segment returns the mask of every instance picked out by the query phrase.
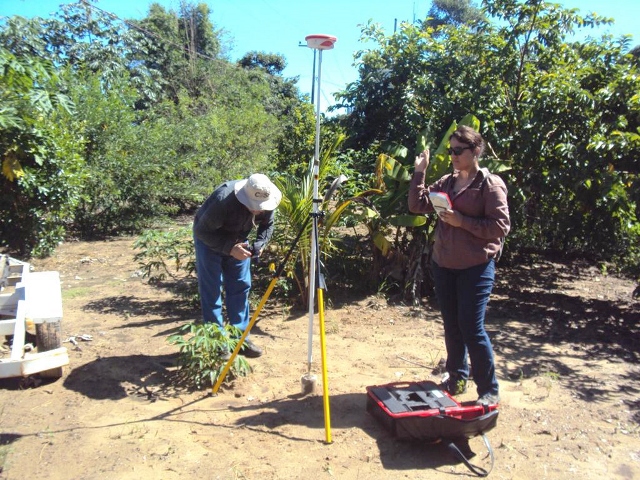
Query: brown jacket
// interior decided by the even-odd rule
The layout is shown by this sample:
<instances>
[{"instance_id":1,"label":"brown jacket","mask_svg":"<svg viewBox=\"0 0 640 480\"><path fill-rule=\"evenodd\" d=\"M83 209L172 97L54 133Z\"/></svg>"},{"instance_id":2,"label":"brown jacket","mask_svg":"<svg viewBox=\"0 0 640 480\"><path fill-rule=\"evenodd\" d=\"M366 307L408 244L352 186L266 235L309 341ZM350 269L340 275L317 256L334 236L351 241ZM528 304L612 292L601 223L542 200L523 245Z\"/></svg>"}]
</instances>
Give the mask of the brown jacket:
<instances>
[{"instance_id":1,"label":"brown jacket","mask_svg":"<svg viewBox=\"0 0 640 480\"><path fill-rule=\"evenodd\" d=\"M479 170L473 182L455 195L453 193L454 177L450 174L444 176L427 188L424 184L425 173L414 173L410 183L409 198L409 210L414 213L430 213L435 211L428 198L429 192L444 192L448 194L453 204L453 210L459 211L463 216L462 227L454 227L439 220L437 222L432 258L441 267L455 269L464 269L484 263L498 255L501 251L503 240L510 230L510 220L507 201L507 189L502 179L484 168Z\"/></svg>"}]
</instances>

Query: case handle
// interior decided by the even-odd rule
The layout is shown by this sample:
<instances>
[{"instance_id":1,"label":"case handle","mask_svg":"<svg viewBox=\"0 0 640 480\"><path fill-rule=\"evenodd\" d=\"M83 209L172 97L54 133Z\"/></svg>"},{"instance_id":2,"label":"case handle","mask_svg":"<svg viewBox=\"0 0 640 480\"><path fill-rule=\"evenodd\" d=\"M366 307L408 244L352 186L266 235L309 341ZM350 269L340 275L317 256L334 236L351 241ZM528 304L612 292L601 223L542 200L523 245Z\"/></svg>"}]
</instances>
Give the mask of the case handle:
<instances>
[{"instance_id":1,"label":"case handle","mask_svg":"<svg viewBox=\"0 0 640 480\"><path fill-rule=\"evenodd\" d=\"M473 465L469 460L473 453L470 448L467 439L464 439L463 448L466 451L463 453L459 446L453 441L449 442L448 447L458 459L464 463L470 471L480 477L487 477L493 468L494 462L494 454L488 439L485 434L481 434L482 438L490 456L490 466L488 470L478 466Z\"/></svg>"}]
</instances>

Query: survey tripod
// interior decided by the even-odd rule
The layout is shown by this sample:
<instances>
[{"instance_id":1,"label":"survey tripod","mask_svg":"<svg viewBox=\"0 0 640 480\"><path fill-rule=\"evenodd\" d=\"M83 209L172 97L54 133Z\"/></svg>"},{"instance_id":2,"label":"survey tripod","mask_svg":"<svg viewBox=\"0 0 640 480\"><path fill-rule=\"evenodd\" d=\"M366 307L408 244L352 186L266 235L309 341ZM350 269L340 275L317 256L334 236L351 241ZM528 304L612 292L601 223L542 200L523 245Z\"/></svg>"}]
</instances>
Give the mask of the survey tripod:
<instances>
[{"instance_id":1,"label":"survey tripod","mask_svg":"<svg viewBox=\"0 0 640 480\"><path fill-rule=\"evenodd\" d=\"M326 443L331 443L330 411L326 354L326 344L324 318L324 294L325 286L324 277L321 273L321 265L319 247L319 232L318 223L324 212L320 210L320 206L323 201L318 194L319 170L320 162L319 158L320 130L320 96L322 51L332 49L337 38L333 36L324 34L314 34L305 37L308 47L318 51L316 110L316 129L314 159L312 167L313 183L313 195L312 210L299 232L280 265L277 269L262 299L254 312L248 325L238 342L213 388L213 394L216 394L250 331L255 323L260 312L270 295L290 256L310 221L312 221L308 285L309 319L308 344L307 375L311 375L314 315L316 303L318 309L322 371L323 405ZM335 180L325 196L324 200L328 200L333 192L347 178L342 175ZM314 53L314 71L315 69L315 51Z\"/></svg>"}]
</instances>

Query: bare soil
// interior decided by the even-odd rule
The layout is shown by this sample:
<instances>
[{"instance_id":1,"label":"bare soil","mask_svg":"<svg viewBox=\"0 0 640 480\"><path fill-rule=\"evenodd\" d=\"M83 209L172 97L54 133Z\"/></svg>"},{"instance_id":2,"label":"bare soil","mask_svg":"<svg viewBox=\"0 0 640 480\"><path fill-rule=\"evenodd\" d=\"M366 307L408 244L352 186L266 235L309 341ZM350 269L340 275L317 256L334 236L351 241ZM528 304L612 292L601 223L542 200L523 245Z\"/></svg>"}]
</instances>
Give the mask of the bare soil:
<instances>
[{"instance_id":1,"label":"bare soil","mask_svg":"<svg viewBox=\"0 0 640 480\"><path fill-rule=\"evenodd\" d=\"M249 359L253 372L212 396L210 390L193 392L176 389L171 382L178 350L165 340L178 327L199 317L199 311L185 307L180 298L141 279L130 237L107 241L64 243L52 258L31 262L37 271L57 270L61 273L64 315L62 325L63 339L89 334L92 340L62 343L69 349L70 363L61 379L49 382L36 377L0 380L0 479L292 479L315 478L366 479L440 479L472 476L471 472L451 456L443 445L398 441L365 410L367 386L422 380L440 381L438 365L444 354L441 318L433 302L418 308L390 304L380 296L349 298L349 292L340 292L342 300L334 300L329 284L325 320L330 415L324 416L318 318L314 322L312 373L318 376L317 393L302 396L300 379L307 371L308 315L270 299L252 336L266 351L260 359ZM606 274L585 263L564 264L541 260L518 266L499 265L497 284L489 306L487 323L495 350L502 398L497 426L487 434L496 455L491 477L498 479L640 479L640 303L632 297L635 283ZM487 469L490 463L480 437L471 440L475 463ZM474 386L458 400L475 400Z\"/></svg>"}]
</instances>

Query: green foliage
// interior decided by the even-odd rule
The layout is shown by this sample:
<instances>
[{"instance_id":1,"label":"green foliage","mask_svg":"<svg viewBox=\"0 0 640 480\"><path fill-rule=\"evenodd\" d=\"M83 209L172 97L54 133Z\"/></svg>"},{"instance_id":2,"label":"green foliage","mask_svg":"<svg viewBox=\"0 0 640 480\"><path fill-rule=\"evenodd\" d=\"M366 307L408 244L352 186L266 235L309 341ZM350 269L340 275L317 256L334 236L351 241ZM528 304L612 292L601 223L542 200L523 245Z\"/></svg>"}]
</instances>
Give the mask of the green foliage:
<instances>
[{"instance_id":1,"label":"green foliage","mask_svg":"<svg viewBox=\"0 0 640 480\"><path fill-rule=\"evenodd\" d=\"M408 165L413 162L414 157L408 154L409 149L402 145L394 144L386 147L387 153L378 154L373 188L367 192L366 198L360 211L360 219L367 228L372 245L373 259L369 276L369 280L373 286L381 282L389 287L395 285L403 297L414 304L423 293L422 283L425 277L425 260L423 256L427 251L427 239L435 224L435 219L421 215L413 215L408 212L407 199L411 176ZM415 152L422 152L426 147L426 133L423 129L416 135Z\"/></svg>"},{"instance_id":2,"label":"green foliage","mask_svg":"<svg viewBox=\"0 0 640 480\"><path fill-rule=\"evenodd\" d=\"M220 75L214 72L219 68L224 68L226 63L220 59L222 44L219 31L215 29L209 18L211 13L209 7L203 3L195 5L188 2L181 2L178 11L168 10L156 3L150 5L148 16L142 20L128 21L129 24L140 29L130 29L131 34L137 36L142 47L134 49L138 62L148 71L153 73L162 92L159 96L148 98L151 104L167 99L173 102L179 101L179 97L185 93L189 98L194 99L210 96L213 88L216 93Z\"/></svg>"},{"instance_id":3,"label":"green foliage","mask_svg":"<svg viewBox=\"0 0 640 480\"><path fill-rule=\"evenodd\" d=\"M161 201L166 172L144 148L150 146L140 141L145 140L136 124L136 117L132 107L138 97L134 89L128 86L126 79L112 80L110 88L105 88L98 74L87 74L83 79L72 84L70 93L78 108L77 123L86 141L85 153L87 180L84 185L83 198L76 211L75 224L78 231L85 235L100 235L133 232L147 225L149 220L167 211Z\"/></svg>"},{"instance_id":4,"label":"green foliage","mask_svg":"<svg viewBox=\"0 0 640 480\"><path fill-rule=\"evenodd\" d=\"M286 79L280 76L286 65L285 59L281 55L250 52L237 62L248 75L248 77L253 84L261 84L268 87L268 93L262 97L262 103L266 112L275 116L278 120L280 127L277 132L272 132L273 140L277 148L273 153L272 169L276 171L285 172L295 175L302 174L298 167L306 165L308 159L314 154L315 138L315 115L311 104L301 101L295 83L295 79Z\"/></svg>"},{"instance_id":5,"label":"green foliage","mask_svg":"<svg viewBox=\"0 0 640 480\"><path fill-rule=\"evenodd\" d=\"M180 333L169 336L167 340L170 344L179 346L179 355L178 364L179 368L178 383L196 389L202 389L215 385L227 362L221 358L222 353L234 351L242 334L241 330L229 325L222 329L215 323L189 323L179 328ZM251 370L249 365L245 358L237 354L229 371L234 377L246 376ZM226 377L224 382L229 383L231 377Z\"/></svg>"},{"instance_id":6,"label":"green foliage","mask_svg":"<svg viewBox=\"0 0 640 480\"><path fill-rule=\"evenodd\" d=\"M309 162L305 173L301 176L295 176L291 174L283 174L273 180L282 193L282 200L277 211L278 225L274 238L282 249L288 247L302 229L303 232L297 244L297 254L292 257L292 261L285 271L286 276L294 281L300 293L301 303L305 304L307 289L304 279L308 277L311 242L311 235L313 223L309 220L313 210L314 188L314 157ZM335 239L331 232L332 228L338 221L344 209L328 198L324 198L324 193L331 184L333 180L342 174L336 152L346 137L338 134L332 143L325 142L326 147L321 151L318 165L317 192L321 202L318 206L318 211L328 215L325 220L320 219L318 223L319 227L318 235L320 252L324 255L330 255L336 251Z\"/></svg>"},{"instance_id":7,"label":"green foliage","mask_svg":"<svg viewBox=\"0 0 640 480\"><path fill-rule=\"evenodd\" d=\"M191 225L166 231L152 230L144 232L134 242L133 248L138 251L133 258L142 266L143 277L148 278L151 283L158 283L164 281L168 278L174 279L178 278L178 274L182 273L192 277L195 273L194 248Z\"/></svg>"},{"instance_id":8,"label":"green foliage","mask_svg":"<svg viewBox=\"0 0 640 480\"><path fill-rule=\"evenodd\" d=\"M483 19L482 12L477 8L473 4L470 0L433 0L431 7L427 15L426 25L435 28L446 24L453 25L458 25L467 24L472 25Z\"/></svg>"},{"instance_id":9,"label":"green foliage","mask_svg":"<svg viewBox=\"0 0 640 480\"><path fill-rule=\"evenodd\" d=\"M270 158L275 148L273 137L278 128L276 120L264 111L255 88L249 85L237 96L233 91L234 105L218 105L212 100L202 100L194 101L188 97L182 97L178 105L166 103L149 113L147 120L136 127L138 143L131 148L143 159L147 159L160 169L156 177L153 191L146 191L145 195L156 195L162 206L169 211L171 207L177 207L181 210L190 210L199 205L213 190L216 186L226 180L247 177L250 173L270 171Z\"/></svg>"},{"instance_id":10,"label":"green foliage","mask_svg":"<svg viewBox=\"0 0 640 480\"><path fill-rule=\"evenodd\" d=\"M275 171L283 172L295 176L303 175L308 163L308 159L312 158L314 154L315 138L315 118L312 105L307 103L300 103L291 109L290 113L283 119L281 133L278 139L278 147L275 159Z\"/></svg>"},{"instance_id":11,"label":"green foliage","mask_svg":"<svg viewBox=\"0 0 640 480\"><path fill-rule=\"evenodd\" d=\"M278 168L287 169L289 164L307 156L313 134L313 112L300 100L294 80L281 78L284 58L254 53L255 64L242 68L224 58L220 34L209 20L210 11L206 5L181 4L178 12L168 11L155 3L144 20L122 22L84 1L62 6L56 18L27 20L17 17L3 20L0 43L7 47L6 65L17 62L18 69L6 69L0 124L6 143L3 147L3 169L9 188L26 190L31 203L46 204L31 210L10 195L2 199L17 213L2 242L45 253L61 240L69 228L86 237L138 232L173 214L192 211L220 182ZM77 107L74 114L60 115L74 103ZM42 169L37 172L30 168L29 157ZM66 83L58 82L52 64ZM52 149L66 157L58 159L51 154ZM40 123L38 132L30 119ZM66 209L58 208L56 202L64 203ZM66 189L64 194L46 195ZM31 62L36 56L46 60Z\"/></svg>"},{"instance_id":12,"label":"green foliage","mask_svg":"<svg viewBox=\"0 0 640 480\"><path fill-rule=\"evenodd\" d=\"M274 54L269 54L261 52L253 51L244 55L237 63L244 68L250 69L259 68L265 70L269 75L276 76L281 74L286 67L286 61L282 55Z\"/></svg>"},{"instance_id":13,"label":"green foliage","mask_svg":"<svg viewBox=\"0 0 640 480\"><path fill-rule=\"evenodd\" d=\"M184 227L173 228L166 230L149 230L142 233L135 241L133 247L135 251L134 259L141 268L143 278L147 278L150 284L162 285L181 297L192 307L199 308L200 304L198 287L195 269L195 253L191 225Z\"/></svg>"},{"instance_id":14,"label":"green foliage","mask_svg":"<svg viewBox=\"0 0 640 480\"><path fill-rule=\"evenodd\" d=\"M343 122L351 138L348 147L365 148L391 141L403 145L412 145L415 132L425 128L429 138L441 138L447 134L442 128L471 110L483 122L482 134L488 142L492 170L503 171L508 190L513 230L507 241L509 249L528 248L559 251L607 260L638 259L640 243L635 226L639 217L637 186L640 152L635 138L640 131L639 101L640 81L637 59L628 53L630 37L589 39L581 43L566 40L576 29L610 22L594 14L583 16L552 3L508 0L485 0L484 19L471 24L443 25L435 29L427 22L420 25L402 24L398 32L387 36L378 25L370 24L363 28L363 38L376 46L356 53L361 77L339 96L352 111Z\"/></svg>"},{"instance_id":15,"label":"green foliage","mask_svg":"<svg viewBox=\"0 0 640 480\"><path fill-rule=\"evenodd\" d=\"M80 199L80 187L85 177L80 151L82 144L82 138L71 123L72 105L68 98L60 92L60 80L49 63L30 56L15 56L0 45L0 150L0 160L2 164L0 208L4 214L0 217L0 244L22 255L42 256L51 252L64 237L67 226Z\"/></svg>"},{"instance_id":16,"label":"green foliage","mask_svg":"<svg viewBox=\"0 0 640 480\"><path fill-rule=\"evenodd\" d=\"M144 61L144 53L148 48L146 36L139 30L131 28L126 24L99 8L94 8L90 2L79 1L60 6L54 18L45 19L33 19L31 35L23 38L26 43L36 49L38 54L51 60L54 64L64 66L76 72L91 72L100 75L101 82L108 88L112 86L112 82L124 78L130 79L130 84L138 93L142 104L147 100L151 102L160 99L162 92L162 82L157 66Z\"/></svg>"}]
</instances>

